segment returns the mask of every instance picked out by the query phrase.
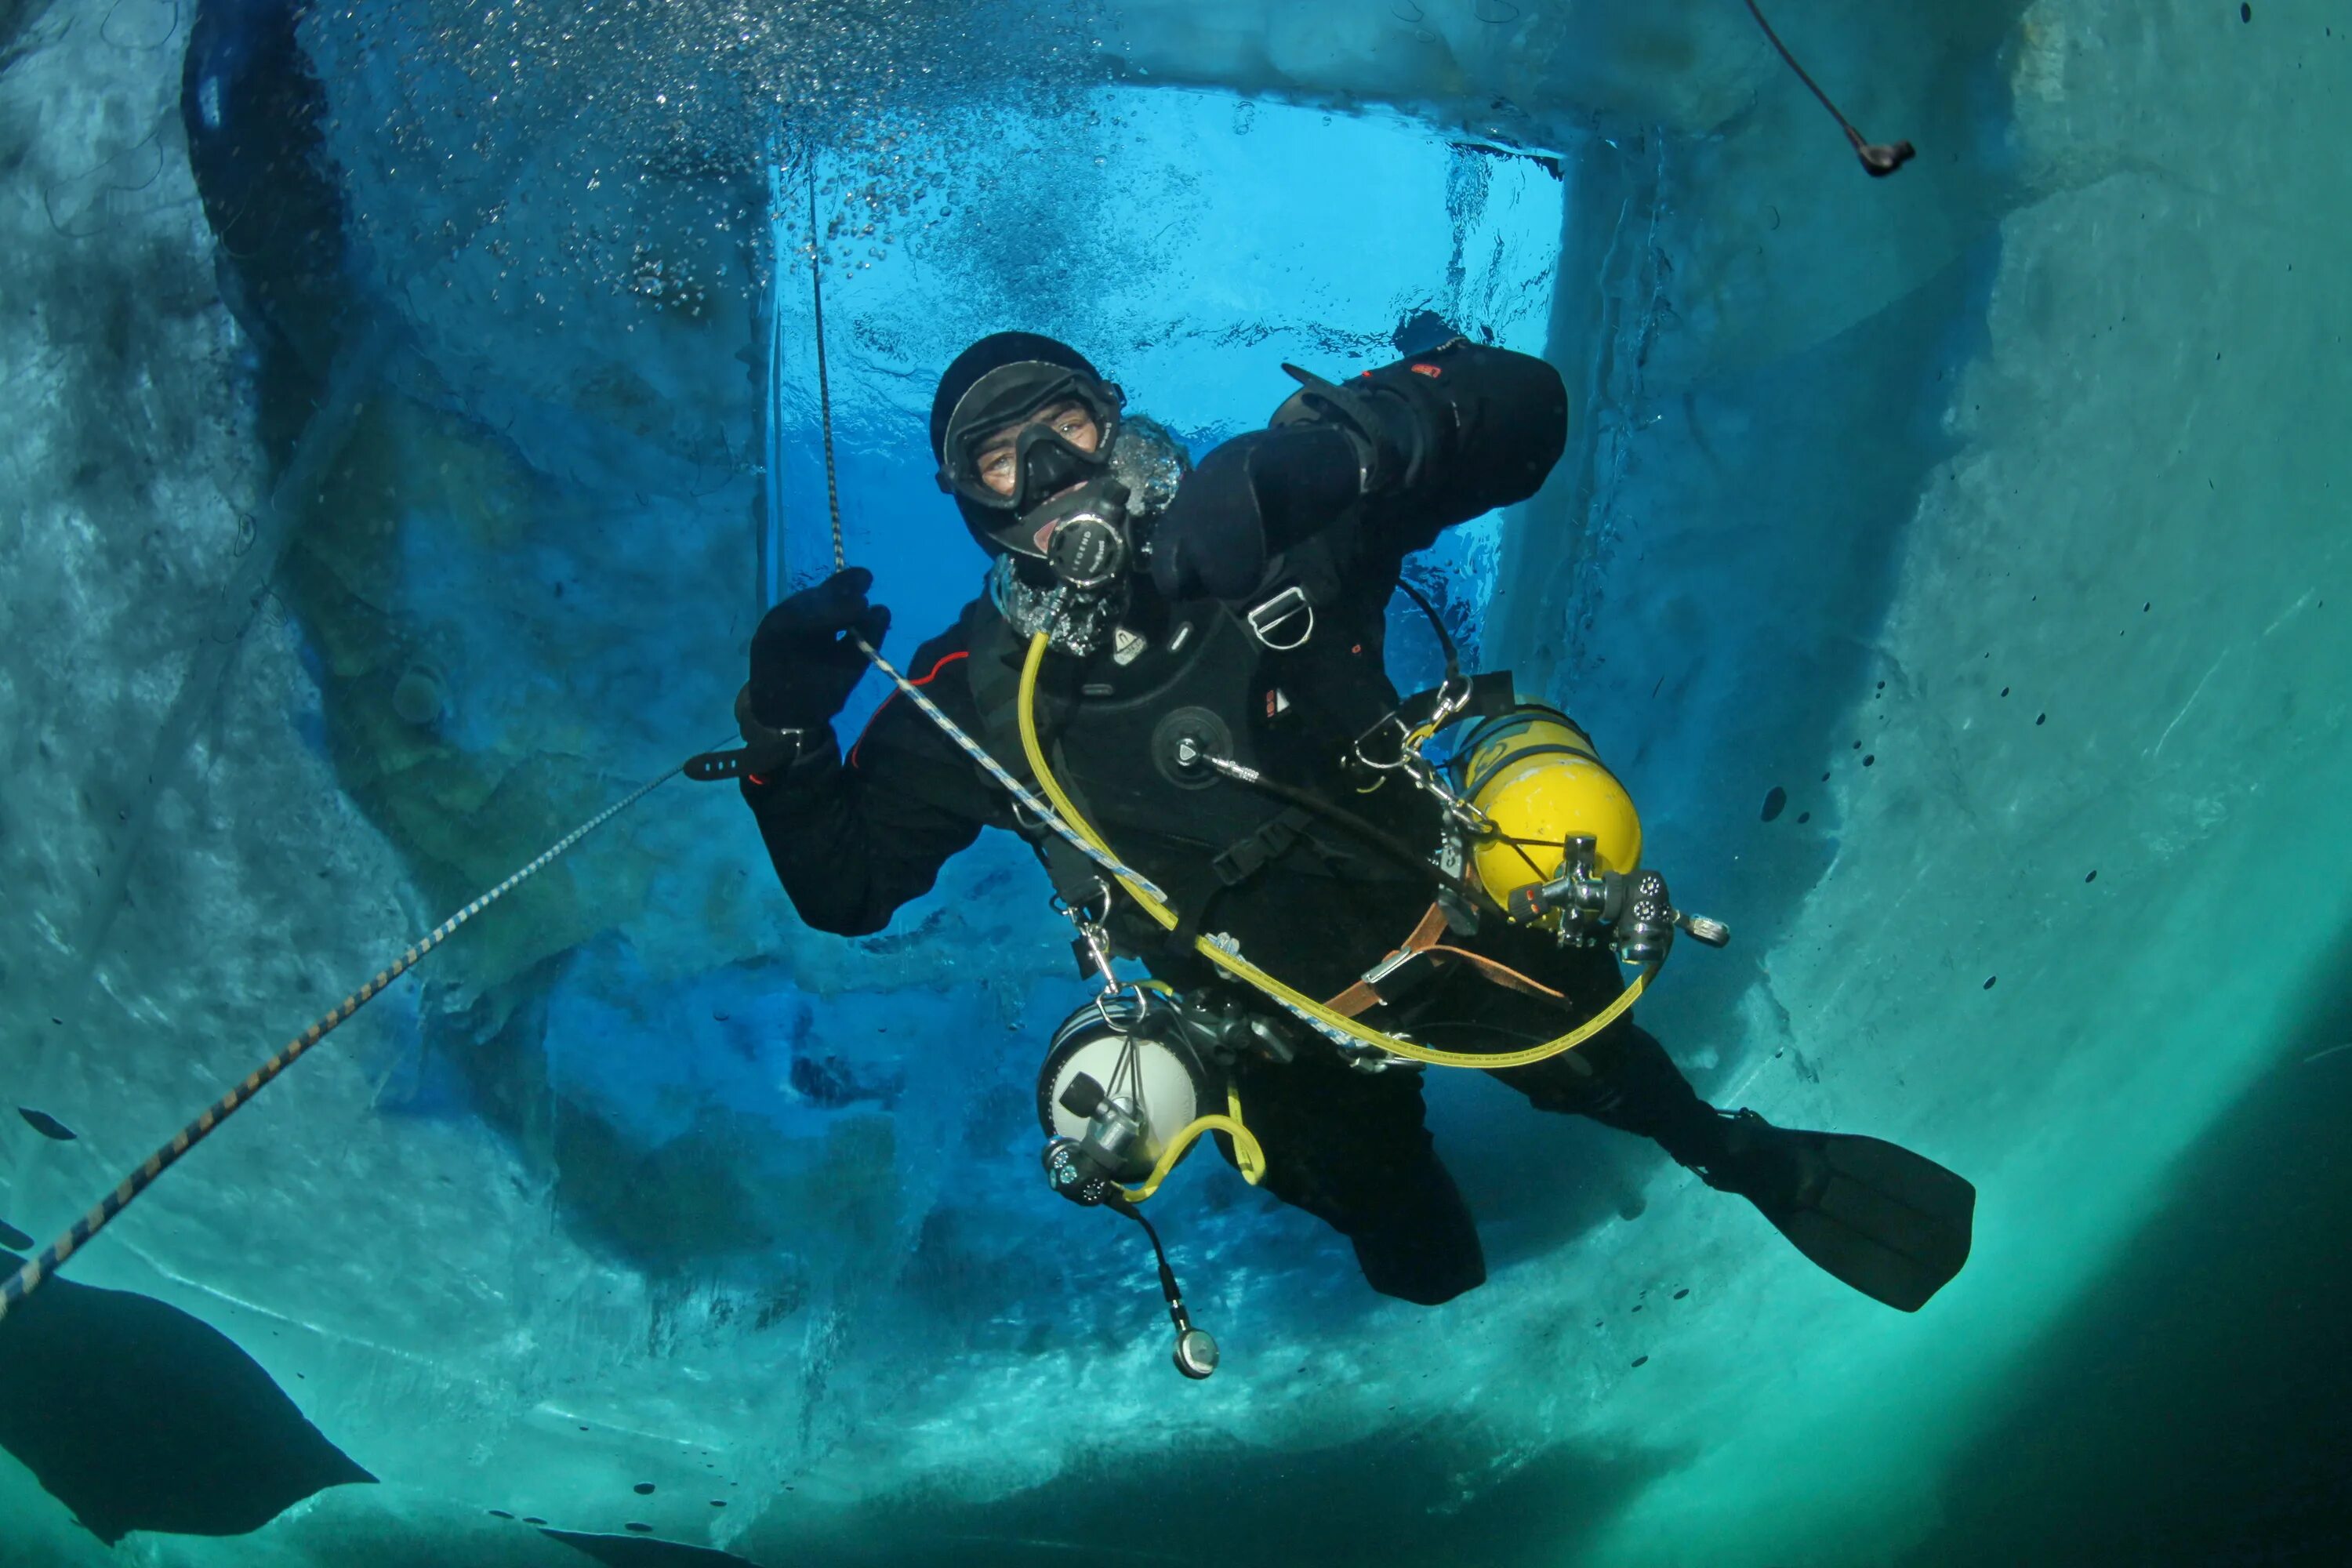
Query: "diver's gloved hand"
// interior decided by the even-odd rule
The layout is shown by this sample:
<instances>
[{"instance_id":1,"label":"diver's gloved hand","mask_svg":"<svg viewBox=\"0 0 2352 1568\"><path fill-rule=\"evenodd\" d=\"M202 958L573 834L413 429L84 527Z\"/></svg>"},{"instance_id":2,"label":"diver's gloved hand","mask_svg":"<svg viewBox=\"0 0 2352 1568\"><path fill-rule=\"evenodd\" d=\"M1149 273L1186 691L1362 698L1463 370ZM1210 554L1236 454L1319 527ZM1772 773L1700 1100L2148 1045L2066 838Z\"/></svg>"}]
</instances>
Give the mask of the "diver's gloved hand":
<instances>
[{"instance_id":1,"label":"diver's gloved hand","mask_svg":"<svg viewBox=\"0 0 2352 1568\"><path fill-rule=\"evenodd\" d=\"M878 648L889 624L888 609L866 603L873 574L864 568L850 568L779 602L764 616L751 644L749 693L753 714L761 722L781 729L821 730L838 713L868 665L848 633Z\"/></svg>"},{"instance_id":2,"label":"diver's gloved hand","mask_svg":"<svg viewBox=\"0 0 2352 1568\"><path fill-rule=\"evenodd\" d=\"M1361 470L1355 444L1336 426L1303 426L1244 434L1213 449L1184 479L1152 531L1152 569L1155 584L1165 597L1240 599L1257 588L1268 560L1336 521L1360 495Z\"/></svg>"},{"instance_id":3,"label":"diver's gloved hand","mask_svg":"<svg viewBox=\"0 0 2352 1568\"><path fill-rule=\"evenodd\" d=\"M1419 531L1447 528L1496 507L1522 502L1536 492L1564 450L1568 422L1568 394L1559 374L1540 358L1459 339L1336 384L1286 365L1302 387L1275 413L1273 426L1329 426L1344 431L1359 451L1367 505L1412 522L1411 538L1424 538Z\"/></svg>"},{"instance_id":4,"label":"diver's gloved hand","mask_svg":"<svg viewBox=\"0 0 2352 1568\"><path fill-rule=\"evenodd\" d=\"M1360 493L1370 497L1389 497L1412 489L1438 459L1446 421L1433 396L1416 377L1370 374L1337 384L1293 364L1282 367L1301 384L1301 390L1278 409L1272 424L1277 429L1327 428L1344 435L1356 457Z\"/></svg>"}]
</instances>

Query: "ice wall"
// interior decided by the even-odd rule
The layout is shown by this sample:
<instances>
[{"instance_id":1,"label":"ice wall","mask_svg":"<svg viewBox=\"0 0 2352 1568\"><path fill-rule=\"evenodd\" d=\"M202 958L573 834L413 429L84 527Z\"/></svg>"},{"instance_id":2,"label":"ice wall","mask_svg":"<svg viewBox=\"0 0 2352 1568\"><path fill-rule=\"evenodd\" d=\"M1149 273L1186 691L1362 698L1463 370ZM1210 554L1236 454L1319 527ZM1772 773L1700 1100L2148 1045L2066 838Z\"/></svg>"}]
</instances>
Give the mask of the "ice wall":
<instances>
[{"instance_id":1,"label":"ice wall","mask_svg":"<svg viewBox=\"0 0 2352 1568\"><path fill-rule=\"evenodd\" d=\"M1581 567L1591 621L1568 625L1569 681L1594 711L1651 716L1643 783L1694 837L1735 850L1706 858L1733 905L1812 855L1828 868L1772 943L1741 1006L1752 1048L1731 1083L1769 1113L1875 1127L1949 1158L1984 1188L1979 1247L1950 1310L1917 1323L1864 1321L1831 1332L1840 1303L1697 1344L1645 1393L1680 1415L1628 1421L1702 1455L1616 1523L1607 1556L1664 1563L1702 1542L1724 1560L1867 1560L1887 1542L1933 1531L1938 1463L2000 1398L2000 1366L2133 1230L2173 1156L2254 1076L2274 1070L2302 1016L2341 988L2326 958L2344 930L2344 826L2326 804L2346 782L2343 461L2286 409L2340 408L2347 390L2334 342L2352 301L2305 257L2346 211L2339 166L2273 158L2273 139L2328 134L2345 42L2315 10L2032 5L1958 97L2011 103L2006 129L1921 142L1917 184L1969 211L1971 182L1944 178L1956 153L1980 158L2005 188L1948 254L1914 257L1907 289L1862 316L1771 311L1782 353L1664 337L1630 403L1638 429L1593 484L1605 523ZM1692 154L1662 296L1709 301L1735 341L1728 305L1791 268L1842 279L1848 252L1823 246L1773 261L1775 231L1717 182L1758 154L1738 129ZM2214 910L2250 900L2294 915L2293 933L2249 948ZM1788 788L1787 816L1767 827L1753 814L1769 786ZM1884 616L1857 616L1884 571ZM2259 131L2230 106L2273 105Z\"/></svg>"},{"instance_id":2,"label":"ice wall","mask_svg":"<svg viewBox=\"0 0 2352 1568\"><path fill-rule=\"evenodd\" d=\"M1580 393L1578 444L1543 499L1459 558L1473 581L1500 552L1485 650L1570 700L1635 784L1676 887L1741 929L1730 955L1685 954L1647 1014L1717 1099L1910 1141L1979 1180L1984 1231L1969 1274L1916 1321L1842 1296L1741 1210L1652 1163L1448 1082L1437 1115L1503 1264L1487 1289L1444 1314L1372 1302L1328 1237L1199 1171L1167 1198L1193 1300L1234 1359L1206 1389L1166 1374L1146 1276L1034 1184L1025 1054L1066 990L1027 869L1000 846L873 943L814 940L791 922L731 800L666 795L269 1094L73 1268L195 1311L236 1337L383 1486L332 1493L248 1541L148 1542L155 1563L558 1562L564 1552L486 1510L724 1544L758 1560L1021 1559L1076 1543L1192 1560L1882 1562L1932 1531L1947 1464L1997 1414L2000 1380L2159 1195L2168 1161L2280 1048L2345 921L2344 483L2340 161L2347 40L2313 7L2037 3L1899 18L1830 5L1776 18L1872 134L1917 140L1919 163L1872 183L1730 7L1400 7L1132 6L1102 41L1127 84L1071 111L932 105L930 163L985 153L934 244L831 249L852 554L876 560L909 632L952 607L976 554L921 570L938 505L915 451L927 374L966 335L1014 321L1066 331L1196 440L1262 416L1276 360L1369 361L1413 310L1460 310L1549 351ZM20 6L0 21L10 256L0 342L21 405L6 444L1 998L12 1096L75 1124L77 1144L0 1138L0 1215L46 1234L214 1090L452 904L641 773L716 737L751 616L751 351L766 288L755 243L696 246L696 288L614 290L577 245L634 279L765 201L722 163L614 182L580 230L569 137L375 138L390 111L451 107L348 33L311 32L343 109L335 149L370 247L353 288L401 325L318 508L254 628L222 595L268 490L252 349L220 306L176 129L174 9L126 3L100 17ZM58 1561L100 1560L20 1469L0 1460L0 1516ZM134 807L156 822L103 951L77 947ZM148 737L210 668L192 763L142 798ZM798 515L814 512L805 322L783 320L798 412L786 477ZM1066 267L1035 266L1035 226L1075 206L1104 216ZM826 223L871 176L869 147L829 165ZM1230 90L1408 110L1291 118ZM1448 151L1409 118L1561 162ZM465 153L463 181L418 177L425 145Z\"/></svg>"}]
</instances>

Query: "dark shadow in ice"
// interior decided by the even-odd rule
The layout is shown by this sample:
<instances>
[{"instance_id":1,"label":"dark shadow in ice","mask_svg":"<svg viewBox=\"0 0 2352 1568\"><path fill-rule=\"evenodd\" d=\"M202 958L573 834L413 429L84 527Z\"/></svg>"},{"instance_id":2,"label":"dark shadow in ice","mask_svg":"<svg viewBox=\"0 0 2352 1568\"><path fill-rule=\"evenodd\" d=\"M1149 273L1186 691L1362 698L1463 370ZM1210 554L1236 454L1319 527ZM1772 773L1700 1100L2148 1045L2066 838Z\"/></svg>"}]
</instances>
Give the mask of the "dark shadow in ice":
<instances>
[{"instance_id":1,"label":"dark shadow in ice","mask_svg":"<svg viewBox=\"0 0 2352 1568\"><path fill-rule=\"evenodd\" d=\"M0 1442L100 1540L110 1545L133 1530L218 1536L246 1533L327 1487L375 1480L319 1432L263 1369L226 1336L187 1313L151 1298L53 1279L0 1321ZM13 1269L22 1259L0 1252L0 1263Z\"/></svg>"},{"instance_id":2,"label":"dark shadow in ice","mask_svg":"<svg viewBox=\"0 0 2352 1568\"><path fill-rule=\"evenodd\" d=\"M758 1568L748 1560L719 1550L663 1541L642 1535L620 1535L572 1531L547 1528L541 1532L614 1568L714 1568L720 1564L735 1564L741 1568Z\"/></svg>"}]
</instances>

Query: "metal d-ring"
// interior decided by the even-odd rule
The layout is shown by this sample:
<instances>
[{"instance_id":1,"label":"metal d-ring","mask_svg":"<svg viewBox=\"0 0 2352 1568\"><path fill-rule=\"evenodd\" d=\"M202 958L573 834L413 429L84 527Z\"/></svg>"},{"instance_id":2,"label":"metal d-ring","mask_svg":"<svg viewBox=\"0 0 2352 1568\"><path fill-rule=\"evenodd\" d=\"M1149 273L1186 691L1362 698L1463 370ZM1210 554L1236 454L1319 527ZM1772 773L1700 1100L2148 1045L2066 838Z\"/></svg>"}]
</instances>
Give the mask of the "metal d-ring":
<instances>
[{"instance_id":1,"label":"metal d-ring","mask_svg":"<svg viewBox=\"0 0 2352 1568\"><path fill-rule=\"evenodd\" d=\"M1242 618L1249 630L1261 645L1272 651L1285 652L1297 650L1312 638L1316 627L1315 606L1303 589L1295 584L1246 611ZM1286 642L1276 641L1271 633L1304 614L1306 626L1295 639Z\"/></svg>"},{"instance_id":2,"label":"metal d-ring","mask_svg":"<svg viewBox=\"0 0 2352 1568\"><path fill-rule=\"evenodd\" d=\"M1108 1008L1108 1003L1120 995L1123 988L1115 988L1097 994L1092 1000L1098 1017L1106 1028L1115 1035L1125 1037L1130 1032L1126 1025L1112 1016Z\"/></svg>"},{"instance_id":3,"label":"metal d-ring","mask_svg":"<svg viewBox=\"0 0 2352 1568\"><path fill-rule=\"evenodd\" d=\"M1381 773L1392 773L1410 767L1410 756L1407 745L1412 731L1400 712L1392 710L1356 738L1350 744L1350 753L1354 761L1365 768ZM1366 744L1392 725L1398 735L1397 756L1388 762L1376 761L1365 752Z\"/></svg>"}]
</instances>

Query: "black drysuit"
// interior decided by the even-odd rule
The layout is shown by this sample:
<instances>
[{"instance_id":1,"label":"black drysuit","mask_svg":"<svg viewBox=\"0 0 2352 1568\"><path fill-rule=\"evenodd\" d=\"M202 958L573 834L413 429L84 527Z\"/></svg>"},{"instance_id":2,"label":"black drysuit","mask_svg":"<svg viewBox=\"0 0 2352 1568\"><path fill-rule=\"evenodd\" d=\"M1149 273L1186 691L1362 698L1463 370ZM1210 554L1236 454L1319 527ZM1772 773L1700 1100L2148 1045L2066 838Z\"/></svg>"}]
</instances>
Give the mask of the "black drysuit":
<instances>
[{"instance_id":1,"label":"black drysuit","mask_svg":"<svg viewBox=\"0 0 2352 1568\"><path fill-rule=\"evenodd\" d=\"M1434 807L1401 782L1364 797L1338 777L1344 742L1397 703L1381 661L1385 611L1405 555L1432 542L1440 529L1533 492L1562 448L1566 403L1552 372L1527 357L1461 343L1375 373L1421 402L1434 431L1412 468L1364 502L1349 492L1322 517L1248 517L1253 497L1185 515L1182 548L1196 560L1278 550L1235 607L1166 595L1139 578L1122 640L1083 661L1056 654L1040 685L1040 721L1062 753L1055 770L1118 851L1164 887L1199 929L1233 935L1254 962L1312 995L1333 996L1402 941L1430 903L1430 884L1346 833L1291 815L1276 822L1237 784L1173 792L1148 777L1152 725L1177 703L1204 701L1201 679L1168 686L1170 670L1221 663L1237 697L1224 705L1266 772L1338 799L1402 839L1435 847ZM1483 1281L1484 1264L1471 1215L1431 1144L1418 1073L1360 1071L1310 1037L1290 1063L1245 1057L1233 1067L1246 1117L1267 1153L1266 1189L1348 1235L1374 1289L1417 1302L1438 1303ZM780 775L743 786L782 885L808 925L848 936L876 931L986 826L1017 828L1009 798L912 703L894 693L844 757L827 733ZM1622 990L1614 959L1489 919L1476 938L1453 938L1566 994L1564 1004L1499 987L1461 965L1364 1021L1446 1049L1511 1049L1563 1034ZM1545 1110L1582 1114L1656 1140L1685 1164L1704 1159L1717 1121L1654 1038L1626 1018L1572 1052L1496 1076ZM906 670L932 700L1019 776L1027 774L1003 702L1024 643L985 597L917 652ZM1307 645L1276 652L1256 645L1235 613L1296 587L1314 610ZM1136 921L1113 929L1161 975L1183 986L1211 982L1199 960ZM1218 453L1184 482L1223 500ZM1287 619L1270 640L1290 644L1307 622Z\"/></svg>"}]
</instances>

